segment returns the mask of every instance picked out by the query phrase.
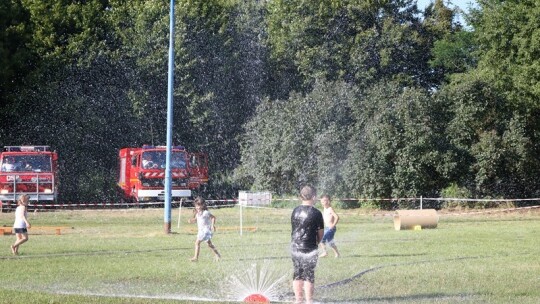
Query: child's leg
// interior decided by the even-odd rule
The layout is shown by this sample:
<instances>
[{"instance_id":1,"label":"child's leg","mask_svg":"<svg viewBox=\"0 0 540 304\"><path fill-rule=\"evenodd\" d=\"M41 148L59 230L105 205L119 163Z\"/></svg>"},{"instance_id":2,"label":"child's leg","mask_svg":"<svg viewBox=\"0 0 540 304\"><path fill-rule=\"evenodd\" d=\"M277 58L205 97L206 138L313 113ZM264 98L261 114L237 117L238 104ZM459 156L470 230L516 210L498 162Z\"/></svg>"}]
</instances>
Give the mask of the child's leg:
<instances>
[{"instance_id":1,"label":"child's leg","mask_svg":"<svg viewBox=\"0 0 540 304\"><path fill-rule=\"evenodd\" d=\"M320 245L321 254L318 256L323 257L327 256L326 248L325 244L321 242Z\"/></svg>"},{"instance_id":2,"label":"child's leg","mask_svg":"<svg viewBox=\"0 0 540 304\"><path fill-rule=\"evenodd\" d=\"M328 243L329 232L330 230L326 227L324 230L323 238L322 239L320 243L321 255L320 253L319 257L323 257L327 256L326 245L327 241Z\"/></svg>"},{"instance_id":3,"label":"child's leg","mask_svg":"<svg viewBox=\"0 0 540 304\"><path fill-rule=\"evenodd\" d=\"M197 261L198 259L199 254L200 250L200 243L201 241L197 239L195 243L195 248L194 257L190 259L192 260L190 261Z\"/></svg>"},{"instance_id":4,"label":"child's leg","mask_svg":"<svg viewBox=\"0 0 540 304\"><path fill-rule=\"evenodd\" d=\"M295 304L299 304L303 303L304 282L304 281L299 279L293 281L293 289L295 296Z\"/></svg>"},{"instance_id":5,"label":"child's leg","mask_svg":"<svg viewBox=\"0 0 540 304\"><path fill-rule=\"evenodd\" d=\"M333 251L336 258L340 256L340 255L335 244L334 239L335 233L336 231L335 226L333 229L329 230L328 235L325 235L326 238L327 236L327 244Z\"/></svg>"},{"instance_id":6,"label":"child's leg","mask_svg":"<svg viewBox=\"0 0 540 304\"><path fill-rule=\"evenodd\" d=\"M221 257L219 253L215 247L212 243L211 240L208 240L207 243L209 247L214 253L216 257L216 259L220 259Z\"/></svg>"},{"instance_id":7,"label":"child's leg","mask_svg":"<svg viewBox=\"0 0 540 304\"><path fill-rule=\"evenodd\" d=\"M16 235L17 239L15 243L12 246L12 252L17 255L19 246L24 243L28 240L28 235L24 233L17 233Z\"/></svg>"},{"instance_id":8,"label":"child's leg","mask_svg":"<svg viewBox=\"0 0 540 304\"><path fill-rule=\"evenodd\" d=\"M334 252L334 254L336 258L340 256L340 254L335 243L332 242L331 245L331 247Z\"/></svg>"},{"instance_id":9,"label":"child's leg","mask_svg":"<svg viewBox=\"0 0 540 304\"><path fill-rule=\"evenodd\" d=\"M307 304L312 304L313 302L314 287L314 283L312 283L308 281L304 281L305 302Z\"/></svg>"}]
</instances>

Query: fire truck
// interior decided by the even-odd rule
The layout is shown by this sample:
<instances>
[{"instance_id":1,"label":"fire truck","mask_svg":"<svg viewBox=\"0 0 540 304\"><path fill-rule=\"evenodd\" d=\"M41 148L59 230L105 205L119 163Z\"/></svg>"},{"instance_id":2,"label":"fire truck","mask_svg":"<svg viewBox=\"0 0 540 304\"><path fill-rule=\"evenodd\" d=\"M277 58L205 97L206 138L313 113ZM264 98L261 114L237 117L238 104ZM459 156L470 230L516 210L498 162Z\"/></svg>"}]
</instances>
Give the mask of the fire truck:
<instances>
[{"instance_id":1,"label":"fire truck","mask_svg":"<svg viewBox=\"0 0 540 304\"><path fill-rule=\"evenodd\" d=\"M0 201L15 202L21 194L28 194L31 201L55 201L57 197L57 180L56 176L58 156L56 152L50 150L50 146L5 146L0 155Z\"/></svg>"},{"instance_id":2,"label":"fire truck","mask_svg":"<svg viewBox=\"0 0 540 304\"><path fill-rule=\"evenodd\" d=\"M157 146L143 145L145 146L134 148L122 148L119 152L119 175L118 184L125 198L131 201L139 202L146 201L163 201L165 193L165 182L166 150L166 146ZM208 173L207 156L203 153L190 153L182 146L173 146L171 154L171 186L172 198L191 197L192 191L198 189L202 186L206 185L208 181Z\"/></svg>"}]
</instances>

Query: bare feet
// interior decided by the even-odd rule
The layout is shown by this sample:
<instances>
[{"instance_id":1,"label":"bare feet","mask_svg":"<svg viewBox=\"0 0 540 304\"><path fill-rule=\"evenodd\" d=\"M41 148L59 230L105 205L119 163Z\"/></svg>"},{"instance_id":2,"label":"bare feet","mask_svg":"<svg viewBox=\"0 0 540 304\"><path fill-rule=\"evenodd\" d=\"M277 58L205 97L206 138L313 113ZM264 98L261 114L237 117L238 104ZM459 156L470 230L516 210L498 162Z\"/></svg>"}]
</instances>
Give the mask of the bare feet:
<instances>
[{"instance_id":1,"label":"bare feet","mask_svg":"<svg viewBox=\"0 0 540 304\"><path fill-rule=\"evenodd\" d=\"M335 258L339 258L340 256L340 254L335 254Z\"/></svg>"},{"instance_id":2,"label":"bare feet","mask_svg":"<svg viewBox=\"0 0 540 304\"><path fill-rule=\"evenodd\" d=\"M16 248L12 245L10 246L11 248L12 254L15 255L17 254L17 252Z\"/></svg>"},{"instance_id":3,"label":"bare feet","mask_svg":"<svg viewBox=\"0 0 540 304\"><path fill-rule=\"evenodd\" d=\"M324 252L320 254L319 257L326 257L327 256L327 252Z\"/></svg>"},{"instance_id":4,"label":"bare feet","mask_svg":"<svg viewBox=\"0 0 540 304\"><path fill-rule=\"evenodd\" d=\"M198 260L198 258L194 257L189 260L192 262L197 262Z\"/></svg>"},{"instance_id":5,"label":"bare feet","mask_svg":"<svg viewBox=\"0 0 540 304\"><path fill-rule=\"evenodd\" d=\"M219 254L215 255L214 261L215 260L216 261L220 261L221 257Z\"/></svg>"}]
</instances>

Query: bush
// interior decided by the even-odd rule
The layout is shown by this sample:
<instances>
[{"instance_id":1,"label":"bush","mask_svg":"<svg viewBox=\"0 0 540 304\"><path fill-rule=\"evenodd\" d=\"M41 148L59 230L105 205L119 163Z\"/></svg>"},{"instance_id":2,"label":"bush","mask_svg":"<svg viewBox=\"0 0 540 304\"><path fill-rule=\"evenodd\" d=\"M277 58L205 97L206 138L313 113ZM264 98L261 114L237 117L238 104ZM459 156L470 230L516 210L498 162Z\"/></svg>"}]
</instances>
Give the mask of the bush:
<instances>
[{"instance_id":1,"label":"bush","mask_svg":"<svg viewBox=\"0 0 540 304\"><path fill-rule=\"evenodd\" d=\"M468 198L472 196L469 190L463 187L459 187L456 183L451 183L450 185L441 191L441 197L446 198ZM450 209L461 208L475 208L475 202L465 201L447 200L442 201L442 207Z\"/></svg>"},{"instance_id":2,"label":"bush","mask_svg":"<svg viewBox=\"0 0 540 304\"><path fill-rule=\"evenodd\" d=\"M373 201L361 201L363 202L358 202L358 204L360 208L369 209L379 209L380 207L380 206L377 202Z\"/></svg>"},{"instance_id":3,"label":"bush","mask_svg":"<svg viewBox=\"0 0 540 304\"><path fill-rule=\"evenodd\" d=\"M340 209L352 209L359 208L361 205L359 201L357 200L351 200L341 201L337 200L332 202L333 206L334 207Z\"/></svg>"},{"instance_id":4,"label":"bush","mask_svg":"<svg viewBox=\"0 0 540 304\"><path fill-rule=\"evenodd\" d=\"M299 201L297 199L289 198L276 199L274 198L271 203L271 207L278 208L295 208L299 203Z\"/></svg>"}]
</instances>

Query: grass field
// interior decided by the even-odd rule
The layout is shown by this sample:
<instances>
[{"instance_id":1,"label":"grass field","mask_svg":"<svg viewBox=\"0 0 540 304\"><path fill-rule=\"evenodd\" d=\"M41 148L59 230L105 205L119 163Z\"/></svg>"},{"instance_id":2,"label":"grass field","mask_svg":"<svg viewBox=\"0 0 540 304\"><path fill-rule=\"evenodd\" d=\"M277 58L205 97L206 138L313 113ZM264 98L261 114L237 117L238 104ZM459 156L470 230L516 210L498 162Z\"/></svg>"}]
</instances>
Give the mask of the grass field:
<instances>
[{"instance_id":1,"label":"grass field","mask_svg":"<svg viewBox=\"0 0 540 304\"><path fill-rule=\"evenodd\" d=\"M31 230L29 242L21 246L19 256L12 256L9 246L16 238L12 235L0 237L0 303L169 303L238 302L243 298L242 287L234 284L234 280L265 275L270 281L285 278L275 289L274 302L290 302L292 267L288 247L290 236L290 209L243 209L243 225L258 230L239 233L240 211L238 207L211 209L217 220L218 231L212 239L224 258L216 263L209 249L203 246L199 262L191 263L196 226L186 223L192 211L183 207L178 228L179 209L172 211L173 234L167 235L163 232L163 209L139 209L41 212L29 214L32 226L59 226L74 227L62 231L62 235L55 235L54 230ZM442 213L437 229L395 231L391 216L359 209L351 210L337 210L342 217L335 237L343 258L324 257L318 263L315 297L319 303L540 303L540 209L517 212L495 212L490 214L458 215ZM0 213L0 226L12 226L14 213Z\"/></svg>"}]
</instances>

